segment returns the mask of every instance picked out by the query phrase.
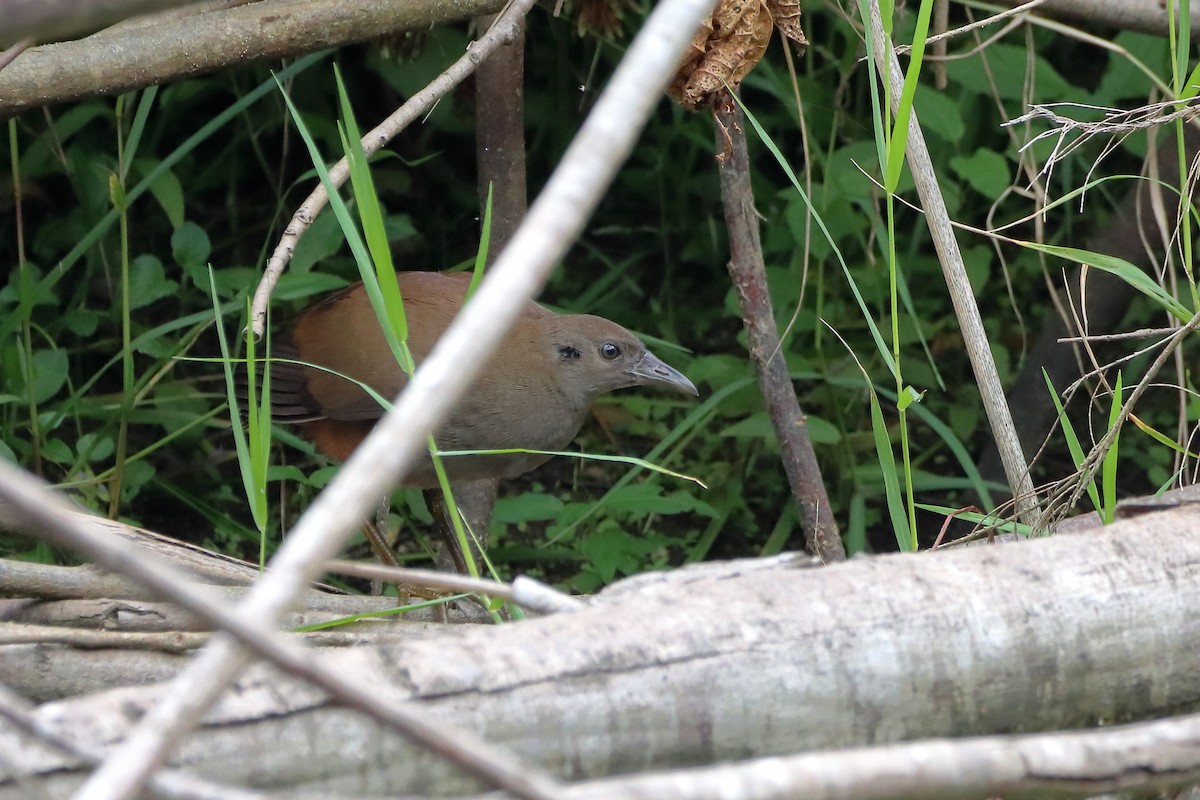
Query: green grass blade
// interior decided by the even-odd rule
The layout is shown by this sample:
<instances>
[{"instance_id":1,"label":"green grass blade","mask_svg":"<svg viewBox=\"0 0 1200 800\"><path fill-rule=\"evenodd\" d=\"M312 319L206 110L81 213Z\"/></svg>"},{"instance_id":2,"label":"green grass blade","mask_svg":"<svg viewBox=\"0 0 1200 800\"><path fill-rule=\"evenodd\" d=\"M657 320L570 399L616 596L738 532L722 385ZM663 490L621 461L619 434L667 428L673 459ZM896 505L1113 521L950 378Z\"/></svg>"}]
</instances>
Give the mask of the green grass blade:
<instances>
[{"instance_id":1,"label":"green grass blade","mask_svg":"<svg viewBox=\"0 0 1200 800\"><path fill-rule=\"evenodd\" d=\"M872 434L884 484L889 515L898 545L902 552L912 552L917 549L915 530L910 527L899 479L897 465L886 425L878 397L872 388L869 393Z\"/></svg>"},{"instance_id":2,"label":"green grass blade","mask_svg":"<svg viewBox=\"0 0 1200 800\"><path fill-rule=\"evenodd\" d=\"M255 518L256 526L259 525L259 517L255 512L258 502L257 498L260 492L265 503L265 483L256 484L256 477L252 467L252 456L245 432L242 428L235 388L233 369L235 361L232 357L221 320L219 303L214 273L210 265L208 270L213 309L216 320L216 329L225 373L227 401L230 412L233 434L240 472L248 503ZM247 362L247 373L254 373L253 362ZM264 526L258 526L261 532Z\"/></svg>"},{"instance_id":3,"label":"green grass blade","mask_svg":"<svg viewBox=\"0 0 1200 800\"><path fill-rule=\"evenodd\" d=\"M892 375L898 379L898 368L888 346L884 340L837 244L818 211L813 205L795 173L775 143L748 108L734 95L751 125L789 179L829 244L839 263L870 332L879 353Z\"/></svg>"},{"instance_id":4,"label":"green grass blade","mask_svg":"<svg viewBox=\"0 0 1200 800\"><path fill-rule=\"evenodd\" d=\"M1136 427L1148 436L1163 445L1186 458L1200 460L1200 453L1195 453L1181 446L1172 438L1167 436L1143 421L1134 414L1130 414L1128 418Z\"/></svg>"},{"instance_id":5,"label":"green grass blade","mask_svg":"<svg viewBox=\"0 0 1200 800\"><path fill-rule=\"evenodd\" d=\"M995 503L987 484L976 466L975 461L963 443L947 425L922 404L914 403L907 407L944 442L960 465L983 504L989 508L994 507ZM898 399L894 391L877 385L874 389L883 396L898 403Z\"/></svg>"},{"instance_id":6,"label":"green grass blade","mask_svg":"<svg viewBox=\"0 0 1200 800\"><path fill-rule=\"evenodd\" d=\"M490 246L493 208L493 186L490 181L484 207L484 214L480 241L476 256L471 279L466 294L468 300L473 295L482 279L485 266L488 262Z\"/></svg>"},{"instance_id":7,"label":"green grass blade","mask_svg":"<svg viewBox=\"0 0 1200 800\"><path fill-rule=\"evenodd\" d=\"M930 512L943 515L951 515L977 525L982 525L1003 532L1010 532L1026 537L1032 536L1034 532L1032 527L1012 520L999 517L989 514L982 514L939 505L921 503L916 507Z\"/></svg>"},{"instance_id":8,"label":"green grass blade","mask_svg":"<svg viewBox=\"0 0 1200 800\"><path fill-rule=\"evenodd\" d=\"M674 443L691 431L708 421L716 412L724 401L738 391L755 383L755 378L744 378L727 384L716 391L697 407L691 410L684 420L656 445L645 457L647 462L657 462ZM599 511L613 494L632 481L643 469L639 466L635 466L619 479L586 513L546 541L542 546L548 547L568 536Z\"/></svg>"},{"instance_id":9,"label":"green grass blade","mask_svg":"<svg viewBox=\"0 0 1200 800\"><path fill-rule=\"evenodd\" d=\"M154 85L147 88L142 94L126 141L122 151L120 180L124 182L130 165L134 162L145 128L147 120L157 94L158 86Z\"/></svg>"},{"instance_id":10,"label":"green grass blade","mask_svg":"<svg viewBox=\"0 0 1200 800\"><path fill-rule=\"evenodd\" d=\"M408 327L400 289L393 262L381 208L373 179L361 141L361 134L339 70L334 66L342 118L339 130L349 167L349 172L359 218L374 269L370 271L377 282L386 314L385 318L400 343L407 343ZM401 366L410 376L415 368L405 345ZM364 283L371 279L364 273ZM365 265L360 262L360 271Z\"/></svg>"},{"instance_id":11,"label":"green grass blade","mask_svg":"<svg viewBox=\"0 0 1200 800\"><path fill-rule=\"evenodd\" d=\"M1105 456L1102 466L1102 489L1103 509L1102 514L1105 524L1109 524L1114 521L1117 502L1117 464L1119 436L1118 432ZM1109 413L1108 427L1110 431L1118 425L1122 403L1123 391L1122 373L1118 371Z\"/></svg>"},{"instance_id":12,"label":"green grass blade","mask_svg":"<svg viewBox=\"0 0 1200 800\"><path fill-rule=\"evenodd\" d=\"M396 607L369 612L365 612L336 619L297 627L290 630L295 633L302 633L313 632L341 627L363 620L389 617L420 609L446 604L471 596L467 594L457 594L448 596L419 601Z\"/></svg>"},{"instance_id":13,"label":"green grass blade","mask_svg":"<svg viewBox=\"0 0 1200 800\"><path fill-rule=\"evenodd\" d=\"M906 72L892 135L888 144L888 148L884 186L889 194L894 193L899 182L905 160L909 126L912 113L912 106L921 68L931 13L934 4L932 0L922 0L917 16L909 66Z\"/></svg>"},{"instance_id":14,"label":"green grass blade","mask_svg":"<svg viewBox=\"0 0 1200 800\"><path fill-rule=\"evenodd\" d=\"M518 448L505 448L507 449L484 450L436 451L440 457L456 457L484 455L531 454L538 455L557 456L607 462L622 463L648 470L667 476L692 482L707 490L707 485L698 478L668 469L641 458L629 456L566 451L554 451Z\"/></svg>"},{"instance_id":15,"label":"green grass blade","mask_svg":"<svg viewBox=\"0 0 1200 800\"><path fill-rule=\"evenodd\" d=\"M1014 240L1017 245L1095 268L1117 276L1129 285L1155 302L1182 322L1188 322L1194 314L1152 279L1146 272L1127 261L1118 257L1075 248L1043 244L1035 242Z\"/></svg>"},{"instance_id":16,"label":"green grass blade","mask_svg":"<svg viewBox=\"0 0 1200 800\"><path fill-rule=\"evenodd\" d=\"M1061 425L1074 465L1077 470L1081 469L1085 460L1085 456L1079 440L1066 414L1065 409L1047 372L1043 369L1043 375L1051 398L1056 408ZM1101 519L1104 519L1103 505L1094 480L1089 480L1087 488L1088 495Z\"/></svg>"},{"instance_id":17,"label":"green grass blade","mask_svg":"<svg viewBox=\"0 0 1200 800\"><path fill-rule=\"evenodd\" d=\"M278 86L317 173L328 195L329 206L337 219L364 280L364 287L377 316L382 320L389 320L389 312L378 282L372 260L365 244L364 239L331 177L313 138L294 104L279 81ZM397 336L393 326L383 325L383 331L395 358L402 367L411 363L411 358L404 358L408 348Z\"/></svg>"}]
</instances>

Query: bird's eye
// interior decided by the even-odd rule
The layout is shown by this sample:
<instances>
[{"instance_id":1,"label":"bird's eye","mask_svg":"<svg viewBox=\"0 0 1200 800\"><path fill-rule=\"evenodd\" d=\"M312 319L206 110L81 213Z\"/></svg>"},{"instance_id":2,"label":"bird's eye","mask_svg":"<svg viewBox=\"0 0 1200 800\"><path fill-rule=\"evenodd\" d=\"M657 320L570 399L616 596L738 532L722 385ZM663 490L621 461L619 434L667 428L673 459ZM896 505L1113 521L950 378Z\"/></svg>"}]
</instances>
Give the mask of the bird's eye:
<instances>
[{"instance_id":1,"label":"bird's eye","mask_svg":"<svg viewBox=\"0 0 1200 800\"><path fill-rule=\"evenodd\" d=\"M613 343L609 342L602 345L600 349L600 354L607 360L611 360L615 359L621 355L621 348Z\"/></svg>"}]
</instances>

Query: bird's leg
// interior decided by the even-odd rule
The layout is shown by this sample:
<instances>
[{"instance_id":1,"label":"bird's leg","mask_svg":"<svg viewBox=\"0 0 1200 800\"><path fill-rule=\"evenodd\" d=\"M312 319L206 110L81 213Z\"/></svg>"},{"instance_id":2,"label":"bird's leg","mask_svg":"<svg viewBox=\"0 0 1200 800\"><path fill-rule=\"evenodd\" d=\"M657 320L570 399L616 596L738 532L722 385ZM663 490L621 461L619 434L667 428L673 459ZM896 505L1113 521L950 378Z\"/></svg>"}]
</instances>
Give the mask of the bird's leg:
<instances>
[{"instance_id":1,"label":"bird's leg","mask_svg":"<svg viewBox=\"0 0 1200 800\"><path fill-rule=\"evenodd\" d=\"M369 546L373 553L380 562L389 567L400 567L386 535L391 502L389 496L384 496L377 508L374 521L368 521L363 523L363 532ZM410 588L404 584L396 583L397 595L401 605L408 604L410 597ZM372 594L382 594L382 584L376 581L372 581Z\"/></svg>"},{"instance_id":2,"label":"bird's leg","mask_svg":"<svg viewBox=\"0 0 1200 800\"><path fill-rule=\"evenodd\" d=\"M487 546L486 532L489 526L499 480L487 479L453 487L455 501L467 527L468 541L476 565L483 564L483 554ZM424 498L431 513L436 536L440 541L436 555L437 567L444 571L454 571L460 574L469 574L468 562L464 554L450 514L450 509L439 489L430 489L423 492ZM487 602L474 595L467 599L481 606L486 613L489 609ZM481 537L478 533L478 529L485 532Z\"/></svg>"},{"instance_id":3,"label":"bird's leg","mask_svg":"<svg viewBox=\"0 0 1200 800\"><path fill-rule=\"evenodd\" d=\"M441 546L437 548L436 562L439 569L456 572L460 574L469 574L466 558L463 553L446 503L440 489L428 489L423 491L424 498L432 516L436 540L440 541Z\"/></svg>"},{"instance_id":4,"label":"bird's leg","mask_svg":"<svg viewBox=\"0 0 1200 800\"><path fill-rule=\"evenodd\" d=\"M488 544L487 536L499 483L498 479L486 479L453 486L455 502L470 532L468 543L476 564L481 564ZM426 490L425 499L430 509L438 535L445 544L448 562L452 562L454 570L462 574L468 573L467 560L462 551L453 523L441 492L437 490ZM446 563L441 567L448 568L451 563Z\"/></svg>"}]
</instances>

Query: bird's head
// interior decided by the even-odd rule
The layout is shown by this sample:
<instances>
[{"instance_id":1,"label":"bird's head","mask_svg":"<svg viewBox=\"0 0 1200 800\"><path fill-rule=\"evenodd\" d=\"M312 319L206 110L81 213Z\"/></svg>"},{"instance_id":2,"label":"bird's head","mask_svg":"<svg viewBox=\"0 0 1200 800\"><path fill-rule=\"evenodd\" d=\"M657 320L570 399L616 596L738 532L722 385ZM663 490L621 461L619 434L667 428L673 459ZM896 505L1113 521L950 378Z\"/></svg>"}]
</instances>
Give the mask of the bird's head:
<instances>
[{"instance_id":1,"label":"bird's head","mask_svg":"<svg viewBox=\"0 0 1200 800\"><path fill-rule=\"evenodd\" d=\"M636 386L659 386L692 395L699 395L696 386L681 373L651 353L639 339L623 327L604 318L588 315L558 315L547 320L556 382L564 394L584 408L599 396L618 389Z\"/></svg>"}]
</instances>

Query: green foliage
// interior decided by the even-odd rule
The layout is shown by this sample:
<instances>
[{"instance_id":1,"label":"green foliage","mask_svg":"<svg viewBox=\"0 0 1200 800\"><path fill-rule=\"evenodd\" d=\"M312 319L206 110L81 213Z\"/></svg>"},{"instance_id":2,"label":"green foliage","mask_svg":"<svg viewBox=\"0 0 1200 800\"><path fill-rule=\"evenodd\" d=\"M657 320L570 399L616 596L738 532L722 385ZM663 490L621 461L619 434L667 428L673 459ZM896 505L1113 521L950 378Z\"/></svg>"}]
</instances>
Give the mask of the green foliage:
<instances>
[{"instance_id":1,"label":"green foliage","mask_svg":"<svg viewBox=\"0 0 1200 800\"><path fill-rule=\"evenodd\" d=\"M95 98L10 120L7 165L0 172L0 251L11 266L0 287L0 455L40 472L91 507L243 556L257 556L260 534L240 494L233 433L219 366L181 356L217 356L207 265L223 318L236 319L286 221L319 172L289 125L285 100L265 67L250 66L117 99ZM793 86L777 47L746 80L741 98L752 119L751 158L774 311L785 336L784 350L849 551L928 545L940 521L914 509L993 503L974 463L990 436L922 215L884 196L912 201L911 176L902 168L903 118L891 120L855 27L830 9L811 7L803 19L811 40ZM580 451L634 455L705 481L707 491L639 468L562 458L504 488L492 533L494 562L505 572L530 572L586 590L633 571L705 559L777 552L803 544L723 267L728 255L713 158L716 147L709 116L683 112L665 101L545 299L556 307L609 316L654 342L678 343L691 354L661 352L702 387L700 402L633 392L606 399L578 442ZM985 47L951 42L965 56L944 62L947 88L934 89L929 62L910 61L904 96L922 122L952 218L976 228L1027 218L1035 209L1025 194L1030 154L1045 159L1049 142L1016 151L1042 128L1001 129L1033 102L1138 105L1156 88L1186 93L1193 80L1183 28L1174 42L1121 32L1108 52L1044 29L1023 29ZM361 173L346 207L363 243L348 247L335 210L317 216L274 294L278 324L301 307L392 259L398 269L442 269L476 260L480 241L469 91L459 91L405 133ZM1012 378L1049 306L1042 276L1077 260L1122 276L1139 294L1128 326L1159 325L1162 310L1186 319L1197 306L1192 288L1167 289L1121 262L1081 250L1132 181L1105 176L1133 173L1146 139L1132 135L1093 173L1101 143L1082 146L1054 168L1045 219L1015 226L1001 244L961 231L959 237L1003 378ZM357 139L348 105L370 125L460 54L469 37L464 25L430 31L418 56L405 63L375 48L346 48L337 55L347 88L341 96L324 54L299 59L278 73L317 153L330 156ZM575 37L572 23L535 10L528 33L527 133L531 195L541 186L620 56L620 47ZM1111 508L1115 495L1154 490L1175 475L1174 456L1195 457L1159 432L1177 428L1175 396L1151 391L1133 419L1148 436L1121 438L1120 462L1103 467L1098 505ZM329 477L329 466L289 429L273 429L266 529L285 528ZM413 492L398 492L395 516L411 559L420 560L426 512ZM887 20L896 43L922 42L924 2ZM1109 412L1079 405L1068 410L1075 431L1104 431ZM1060 478L1075 461L1057 438L1038 478ZM1140 355L1122 369L1131 386L1147 360ZM20 541L8 549L46 559ZM1186 409L1189 424L1200 416L1194 397Z\"/></svg>"}]
</instances>

